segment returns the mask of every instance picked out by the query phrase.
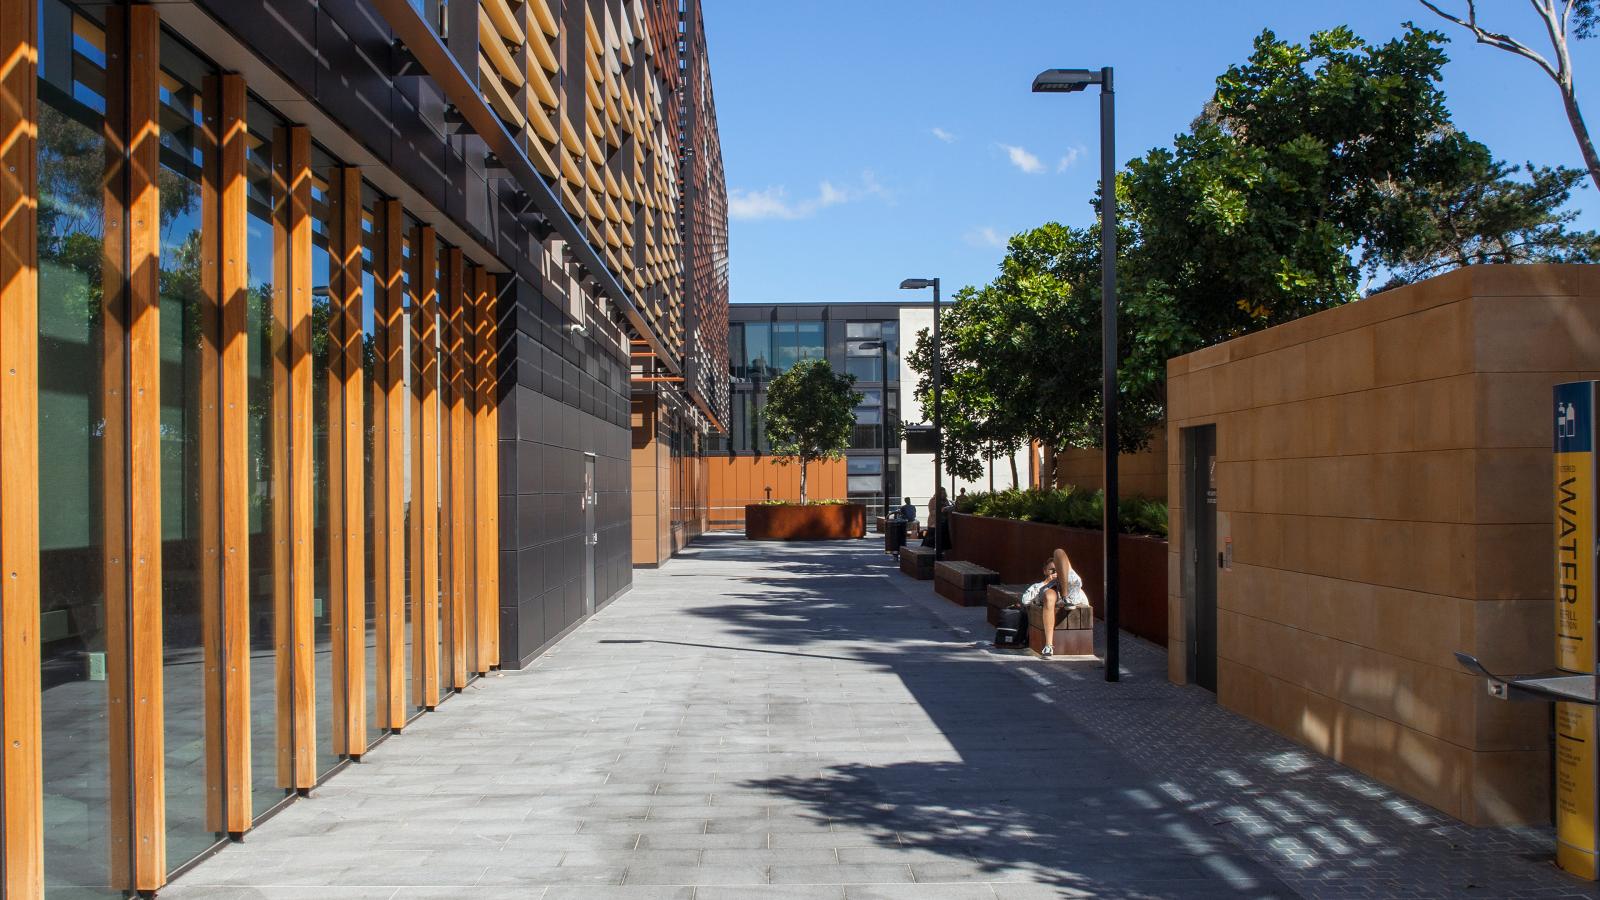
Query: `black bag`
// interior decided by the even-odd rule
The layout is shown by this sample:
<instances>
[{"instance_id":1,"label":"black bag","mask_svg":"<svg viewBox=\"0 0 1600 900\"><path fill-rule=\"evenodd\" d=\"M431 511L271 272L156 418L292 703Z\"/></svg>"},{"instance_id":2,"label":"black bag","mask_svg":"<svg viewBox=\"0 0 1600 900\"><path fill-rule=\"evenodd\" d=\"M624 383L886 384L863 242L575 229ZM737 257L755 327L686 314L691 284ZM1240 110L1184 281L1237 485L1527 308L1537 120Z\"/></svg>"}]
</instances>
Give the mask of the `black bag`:
<instances>
[{"instance_id":1,"label":"black bag","mask_svg":"<svg viewBox=\"0 0 1600 900\"><path fill-rule=\"evenodd\" d=\"M997 626L994 641L995 647L1013 647L1023 645L1026 641L1026 633L1028 622L1025 611L1019 608L1006 608L999 612L999 622Z\"/></svg>"}]
</instances>

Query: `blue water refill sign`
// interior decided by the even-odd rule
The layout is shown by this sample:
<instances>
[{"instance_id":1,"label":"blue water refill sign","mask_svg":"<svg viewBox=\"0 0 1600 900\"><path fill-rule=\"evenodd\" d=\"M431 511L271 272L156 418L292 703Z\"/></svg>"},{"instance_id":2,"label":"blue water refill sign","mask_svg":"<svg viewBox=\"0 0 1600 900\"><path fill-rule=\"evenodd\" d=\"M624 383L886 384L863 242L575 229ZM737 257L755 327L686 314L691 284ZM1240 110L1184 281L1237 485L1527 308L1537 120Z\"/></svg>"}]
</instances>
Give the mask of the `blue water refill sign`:
<instances>
[{"instance_id":1,"label":"blue water refill sign","mask_svg":"<svg viewBox=\"0 0 1600 900\"><path fill-rule=\"evenodd\" d=\"M1561 670L1582 674L1595 674L1596 602L1597 584L1595 532L1596 488L1595 434L1596 382L1588 381L1557 385L1553 396L1554 502L1553 512L1556 661ZM1600 779L1595 707L1574 703L1556 703L1555 708L1556 745L1555 749L1557 861L1563 869L1593 881L1600 872L1600 848L1597 844L1597 783Z\"/></svg>"}]
</instances>

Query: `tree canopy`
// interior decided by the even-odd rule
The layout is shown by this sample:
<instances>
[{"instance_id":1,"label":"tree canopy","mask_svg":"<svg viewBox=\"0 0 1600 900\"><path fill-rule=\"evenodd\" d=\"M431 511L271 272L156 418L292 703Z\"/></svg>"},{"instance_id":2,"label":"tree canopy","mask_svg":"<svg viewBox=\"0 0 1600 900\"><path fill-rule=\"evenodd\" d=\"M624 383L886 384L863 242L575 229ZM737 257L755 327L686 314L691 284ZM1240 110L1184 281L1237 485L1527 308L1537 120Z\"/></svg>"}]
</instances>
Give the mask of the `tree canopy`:
<instances>
[{"instance_id":1,"label":"tree canopy","mask_svg":"<svg viewBox=\"0 0 1600 900\"><path fill-rule=\"evenodd\" d=\"M798 460L800 467L800 499L802 504L808 502L807 487L808 466L812 461L841 458L850 441L854 419L853 408L864 398L853 389L854 376L836 373L824 358L803 359L770 381L767 387L767 400L762 412L773 453L783 464Z\"/></svg>"},{"instance_id":2,"label":"tree canopy","mask_svg":"<svg viewBox=\"0 0 1600 900\"><path fill-rule=\"evenodd\" d=\"M1166 359L1356 299L1372 284L1397 285L1464 264L1535 261L1592 261L1600 257L1600 235L1572 230L1567 203L1584 178L1581 169L1508 166L1452 124L1441 85L1444 35L1408 25L1400 36L1380 44L1367 43L1345 27L1318 32L1302 45L1262 32L1249 59L1220 75L1212 98L1184 134L1130 162L1115 184L1119 213L1119 437L1127 449L1142 447L1163 415ZM1078 229L1050 223L1012 237L994 282L958 292L942 323L947 446L957 466L987 446L1014 447L1030 439L1057 446L1096 446L1100 438L1100 246L1098 225ZM926 409L931 388L926 334L910 357Z\"/></svg>"}]
</instances>

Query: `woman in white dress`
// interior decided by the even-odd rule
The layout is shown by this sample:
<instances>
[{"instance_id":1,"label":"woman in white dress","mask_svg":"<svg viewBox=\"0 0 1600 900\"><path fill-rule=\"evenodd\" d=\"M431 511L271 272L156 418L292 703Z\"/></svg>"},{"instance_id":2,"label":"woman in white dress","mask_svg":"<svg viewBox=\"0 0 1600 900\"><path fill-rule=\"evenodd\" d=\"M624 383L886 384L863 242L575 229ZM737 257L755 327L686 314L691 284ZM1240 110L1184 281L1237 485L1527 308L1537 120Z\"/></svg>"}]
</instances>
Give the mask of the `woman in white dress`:
<instances>
[{"instance_id":1,"label":"woman in white dress","mask_svg":"<svg viewBox=\"0 0 1600 900\"><path fill-rule=\"evenodd\" d=\"M1065 551L1058 549L1052 558L1047 560L1043 568L1044 580L1027 588L1022 596L1022 605L1025 611L1034 604L1043 603L1041 615L1044 633L1040 657L1047 658L1053 656L1053 639L1058 609L1066 607L1089 605L1089 600L1083 589L1082 579L1073 568ZM1060 570L1064 566L1066 574L1064 579L1060 577Z\"/></svg>"}]
</instances>

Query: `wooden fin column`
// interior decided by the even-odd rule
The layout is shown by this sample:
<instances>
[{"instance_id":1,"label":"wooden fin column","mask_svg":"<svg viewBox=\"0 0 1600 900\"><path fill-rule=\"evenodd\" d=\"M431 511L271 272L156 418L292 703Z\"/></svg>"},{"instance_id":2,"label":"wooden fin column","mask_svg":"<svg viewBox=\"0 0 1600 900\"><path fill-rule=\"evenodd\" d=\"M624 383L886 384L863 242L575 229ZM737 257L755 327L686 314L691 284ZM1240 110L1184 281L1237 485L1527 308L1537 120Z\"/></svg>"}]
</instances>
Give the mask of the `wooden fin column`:
<instances>
[{"instance_id":1,"label":"wooden fin column","mask_svg":"<svg viewBox=\"0 0 1600 900\"><path fill-rule=\"evenodd\" d=\"M277 765L280 787L307 790L315 784L313 556L311 455L312 427L310 148L309 130L302 126L279 127L274 136L274 317L273 340L274 416L274 498L273 511L276 651Z\"/></svg>"},{"instance_id":2,"label":"wooden fin column","mask_svg":"<svg viewBox=\"0 0 1600 900\"><path fill-rule=\"evenodd\" d=\"M377 296L375 300L375 382L372 388L374 416L373 483L374 577L377 653L377 722L381 728L400 730L405 724L404 659L405 548L403 495L404 473L404 373L405 359L402 209L399 200L385 200L379 204L377 225L383 236L383 245L375 256Z\"/></svg>"},{"instance_id":3,"label":"wooden fin column","mask_svg":"<svg viewBox=\"0 0 1600 900\"><path fill-rule=\"evenodd\" d=\"M159 331L159 15L150 6L113 6L106 9L107 78L105 132L107 156L104 199L102 398L103 549L106 607L108 724L110 746L109 845L112 888L152 892L165 883L163 694L162 690Z\"/></svg>"},{"instance_id":4,"label":"wooden fin column","mask_svg":"<svg viewBox=\"0 0 1600 900\"><path fill-rule=\"evenodd\" d=\"M496 323L495 280L487 270L479 268L474 294L476 328L474 430L476 446L473 484L476 492L476 613L477 647L476 672L487 672L498 664L497 628L499 603L498 580L498 504L498 440L495 416Z\"/></svg>"},{"instance_id":5,"label":"wooden fin column","mask_svg":"<svg viewBox=\"0 0 1600 900\"><path fill-rule=\"evenodd\" d=\"M411 576L413 595L414 704L433 709L440 700L439 619L439 440L438 354L436 350L438 302L437 263L438 241L432 226L419 227L413 243L415 306L411 321L414 372L413 377L411 538L412 542Z\"/></svg>"},{"instance_id":6,"label":"wooden fin column","mask_svg":"<svg viewBox=\"0 0 1600 900\"><path fill-rule=\"evenodd\" d=\"M0 0L0 469L7 474L0 482L0 641L0 824L4 828L0 857L0 896L26 898L43 895L43 804L40 648L38 404L37 349L38 345L37 192L37 0Z\"/></svg>"},{"instance_id":7,"label":"wooden fin column","mask_svg":"<svg viewBox=\"0 0 1600 900\"><path fill-rule=\"evenodd\" d=\"M358 757L366 747L364 620L365 616L362 361L362 265L361 178L359 168L346 166L336 169L330 199L332 226L329 238L330 271L328 377L329 504L328 519L332 668L333 752Z\"/></svg>"},{"instance_id":8,"label":"wooden fin column","mask_svg":"<svg viewBox=\"0 0 1600 900\"><path fill-rule=\"evenodd\" d=\"M463 438L466 417L462 364L465 353L463 341L463 307L465 299L465 277L463 253L460 248L453 247L447 252L446 283L441 293L445 299L445 350L442 361L446 378L448 462L447 471L448 485L444 493L445 502L447 581L442 592L448 599L441 616L441 626L444 630L442 670L442 684L455 690L466 686L466 664L464 639L467 543L465 532L466 514L466 458Z\"/></svg>"},{"instance_id":9,"label":"wooden fin column","mask_svg":"<svg viewBox=\"0 0 1600 900\"><path fill-rule=\"evenodd\" d=\"M227 73L218 78L220 257L218 261L221 333L219 358L221 422L221 549L222 617L223 763L226 780L226 831L237 836L250 828L253 815L251 741L249 599L249 498L251 481L248 430L248 327L249 315L248 250L246 86L242 76Z\"/></svg>"}]
</instances>

